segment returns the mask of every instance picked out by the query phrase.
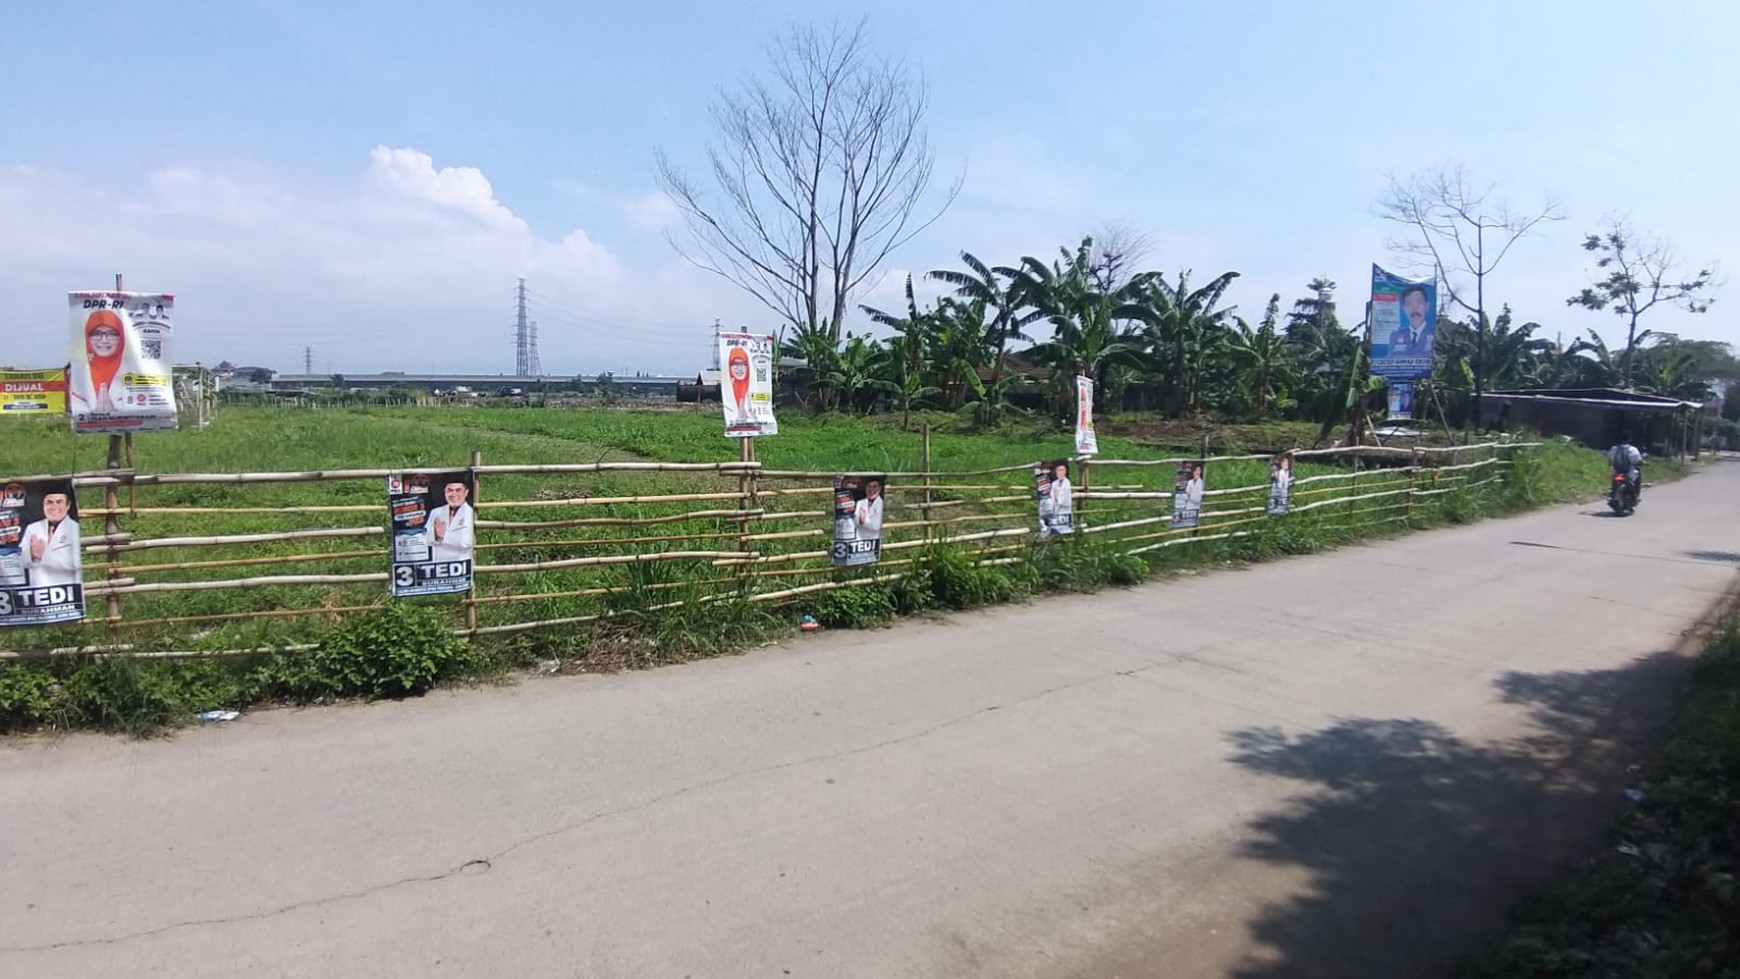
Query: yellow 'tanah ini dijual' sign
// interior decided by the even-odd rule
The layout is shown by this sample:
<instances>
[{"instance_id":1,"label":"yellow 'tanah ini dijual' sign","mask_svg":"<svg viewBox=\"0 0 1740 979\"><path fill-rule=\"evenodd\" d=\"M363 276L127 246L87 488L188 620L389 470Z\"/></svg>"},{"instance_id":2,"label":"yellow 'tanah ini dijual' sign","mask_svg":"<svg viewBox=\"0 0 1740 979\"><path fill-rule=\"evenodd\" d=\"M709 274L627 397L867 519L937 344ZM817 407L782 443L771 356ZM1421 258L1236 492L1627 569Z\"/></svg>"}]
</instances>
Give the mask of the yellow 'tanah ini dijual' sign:
<instances>
[{"instance_id":1,"label":"yellow 'tanah ini dijual' sign","mask_svg":"<svg viewBox=\"0 0 1740 979\"><path fill-rule=\"evenodd\" d=\"M65 414L67 410L67 372L64 367L45 370L0 370L0 414Z\"/></svg>"}]
</instances>

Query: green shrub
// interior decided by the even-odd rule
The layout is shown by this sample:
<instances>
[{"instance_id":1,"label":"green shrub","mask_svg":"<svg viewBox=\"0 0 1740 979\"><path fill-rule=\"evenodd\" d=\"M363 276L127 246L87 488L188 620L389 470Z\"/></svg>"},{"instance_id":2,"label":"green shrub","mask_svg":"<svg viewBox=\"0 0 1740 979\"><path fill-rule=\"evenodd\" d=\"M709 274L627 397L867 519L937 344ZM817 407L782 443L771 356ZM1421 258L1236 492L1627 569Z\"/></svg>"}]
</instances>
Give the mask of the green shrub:
<instances>
[{"instance_id":1,"label":"green shrub","mask_svg":"<svg viewBox=\"0 0 1740 979\"><path fill-rule=\"evenodd\" d=\"M994 567L980 567L975 555L952 549L945 545L931 548L921 560L930 573L932 594L938 606L951 609L964 609L1010 601L1020 594L1016 582L1010 575Z\"/></svg>"},{"instance_id":2,"label":"green shrub","mask_svg":"<svg viewBox=\"0 0 1740 979\"><path fill-rule=\"evenodd\" d=\"M921 562L911 565L908 572L891 585L890 594L898 613L902 615L916 614L930 608L935 604L934 579L930 568Z\"/></svg>"},{"instance_id":3,"label":"green shrub","mask_svg":"<svg viewBox=\"0 0 1740 979\"><path fill-rule=\"evenodd\" d=\"M865 585L842 588L820 594L812 605L811 613L821 625L830 628L864 629L885 625L897 614L897 603L890 589L877 585Z\"/></svg>"},{"instance_id":4,"label":"green shrub","mask_svg":"<svg viewBox=\"0 0 1740 979\"><path fill-rule=\"evenodd\" d=\"M429 607L408 603L396 603L346 620L323 638L317 649L305 655L280 657L275 670L279 688L295 697L394 697L422 693L464 664L465 643L451 632L441 616Z\"/></svg>"}]
</instances>

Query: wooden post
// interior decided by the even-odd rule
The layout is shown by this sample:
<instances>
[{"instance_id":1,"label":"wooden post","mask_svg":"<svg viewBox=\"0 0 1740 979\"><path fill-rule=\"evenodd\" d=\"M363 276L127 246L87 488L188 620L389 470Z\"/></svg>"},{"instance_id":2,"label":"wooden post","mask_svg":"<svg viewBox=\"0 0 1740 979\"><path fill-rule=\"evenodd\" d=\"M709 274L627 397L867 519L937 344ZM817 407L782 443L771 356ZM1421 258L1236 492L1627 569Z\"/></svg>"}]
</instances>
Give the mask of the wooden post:
<instances>
[{"instance_id":1,"label":"wooden post","mask_svg":"<svg viewBox=\"0 0 1740 979\"><path fill-rule=\"evenodd\" d=\"M922 470L923 537L926 543L930 543L932 536L933 497L932 492L932 451L931 428L929 421L923 421L921 430L922 448Z\"/></svg>"},{"instance_id":2,"label":"wooden post","mask_svg":"<svg viewBox=\"0 0 1740 979\"><path fill-rule=\"evenodd\" d=\"M1360 454L1354 454L1352 473L1348 482L1348 492L1349 500L1348 507L1349 525L1352 526L1352 517L1357 502L1352 498L1357 495L1357 477L1361 468L1361 458Z\"/></svg>"},{"instance_id":3,"label":"wooden post","mask_svg":"<svg viewBox=\"0 0 1740 979\"><path fill-rule=\"evenodd\" d=\"M121 525L116 512L119 507L119 495L117 486L112 481L105 489L105 507L108 511L104 520L105 533L110 542L106 548L107 578L111 580L119 578L119 555L114 540L121 531ZM106 468L111 474L120 469L124 451L131 457L131 437L112 433L108 439ZM111 633L115 630L120 614L120 598L111 591L105 598L105 616ZM123 273L115 273L115 292L125 291ZM129 480L130 493L132 488Z\"/></svg>"},{"instance_id":4,"label":"wooden post","mask_svg":"<svg viewBox=\"0 0 1740 979\"><path fill-rule=\"evenodd\" d=\"M746 470L737 479L737 550L746 556L753 549L749 538L749 511L754 509L756 493L761 483ZM737 461L746 465L755 461L755 439L743 434L737 438ZM737 577L742 585L747 586L754 573L747 560L737 566Z\"/></svg>"},{"instance_id":5,"label":"wooden post","mask_svg":"<svg viewBox=\"0 0 1740 979\"><path fill-rule=\"evenodd\" d=\"M1091 491L1091 456L1082 456L1080 460L1079 469L1081 492L1085 496ZM1076 511L1072 516L1072 532L1078 534L1084 532L1086 527L1085 521L1079 514L1080 510L1086 506L1089 501L1084 500L1083 507L1071 507Z\"/></svg>"},{"instance_id":6,"label":"wooden post","mask_svg":"<svg viewBox=\"0 0 1740 979\"><path fill-rule=\"evenodd\" d=\"M465 624L468 632L474 632L477 628L476 603L476 532L474 528L473 566L470 586L464 601ZM478 512L477 507L481 502L481 476L476 469L482 465L481 450L475 450L471 453L472 503L474 515Z\"/></svg>"},{"instance_id":7,"label":"wooden post","mask_svg":"<svg viewBox=\"0 0 1740 979\"><path fill-rule=\"evenodd\" d=\"M1413 456L1408 481L1408 494L1406 498L1406 524L1412 528L1415 514L1416 500L1419 487L1419 481L1420 469L1423 456L1418 446L1413 449Z\"/></svg>"}]
</instances>

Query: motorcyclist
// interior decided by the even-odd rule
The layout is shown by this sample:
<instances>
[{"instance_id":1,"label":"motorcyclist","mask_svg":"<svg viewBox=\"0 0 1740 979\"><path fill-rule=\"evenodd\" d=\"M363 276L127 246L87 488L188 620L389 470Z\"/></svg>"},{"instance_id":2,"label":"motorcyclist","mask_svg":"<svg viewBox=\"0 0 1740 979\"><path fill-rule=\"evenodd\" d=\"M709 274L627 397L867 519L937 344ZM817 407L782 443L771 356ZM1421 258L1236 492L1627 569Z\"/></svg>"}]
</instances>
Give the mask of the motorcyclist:
<instances>
[{"instance_id":1,"label":"motorcyclist","mask_svg":"<svg viewBox=\"0 0 1740 979\"><path fill-rule=\"evenodd\" d=\"M1613 473L1625 476L1632 491L1634 500L1641 501L1641 465L1643 460L1642 453L1623 436L1620 441L1610 449L1608 456Z\"/></svg>"}]
</instances>

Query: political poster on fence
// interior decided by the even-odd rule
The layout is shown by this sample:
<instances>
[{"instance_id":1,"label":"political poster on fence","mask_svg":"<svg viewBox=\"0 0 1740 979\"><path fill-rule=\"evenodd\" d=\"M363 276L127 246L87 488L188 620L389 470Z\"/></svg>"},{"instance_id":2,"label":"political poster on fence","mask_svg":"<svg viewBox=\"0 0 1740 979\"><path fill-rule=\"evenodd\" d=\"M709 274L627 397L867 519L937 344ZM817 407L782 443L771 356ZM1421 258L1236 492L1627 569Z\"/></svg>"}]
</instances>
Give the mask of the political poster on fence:
<instances>
[{"instance_id":1,"label":"political poster on fence","mask_svg":"<svg viewBox=\"0 0 1740 979\"><path fill-rule=\"evenodd\" d=\"M1372 344L1372 373L1393 382L1418 380L1429 376L1432 370L1437 312L1435 281L1413 282L1396 276L1373 264L1372 269L1371 299L1369 321Z\"/></svg>"},{"instance_id":2,"label":"political poster on fence","mask_svg":"<svg viewBox=\"0 0 1740 979\"><path fill-rule=\"evenodd\" d=\"M1097 436L1094 429L1093 409L1094 401L1094 382L1091 377L1078 375L1076 379L1076 400L1075 451L1078 455L1097 455Z\"/></svg>"},{"instance_id":3,"label":"political poster on fence","mask_svg":"<svg viewBox=\"0 0 1740 979\"><path fill-rule=\"evenodd\" d=\"M9 480L0 483L0 627L40 626L80 621L86 615L82 581L82 550L75 495L71 479Z\"/></svg>"},{"instance_id":4,"label":"political poster on fence","mask_svg":"<svg viewBox=\"0 0 1740 979\"><path fill-rule=\"evenodd\" d=\"M1388 391L1388 417L1393 420L1408 420L1414 418L1414 383L1410 381L1390 381Z\"/></svg>"},{"instance_id":5,"label":"political poster on fence","mask_svg":"<svg viewBox=\"0 0 1740 979\"><path fill-rule=\"evenodd\" d=\"M873 564L880 560L882 531L884 519L886 478L881 475L836 475L834 481L832 564L838 568Z\"/></svg>"},{"instance_id":6,"label":"political poster on fence","mask_svg":"<svg viewBox=\"0 0 1740 979\"><path fill-rule=\"evenodd\" d=\"M469 471L438 473L394 473L386 478L392 538L392 595L396 598L468 592L472 586L476 519L471 500L473 481Z\"/></svg>"},{"instance_id":7,"label":"political poster on fence","mask_svg":"<svg viewBox=\"0 0 1740 979\"><path fill-rule=\"evenodd\" d=\"M727 437L751 437L775 435L778 431L773 402L774 337L738 332L720 334L721 396Z\"/></svg>"},{"instance_id":8,"label":"political poster on fence","mask_svg":"<svg viewBox=\"0 0 1740 979\"><path fill-rule=\"evenodd\" d=\"M1279 454L1271 457L1270 468L1269 495L1266 510L1267 515L1283 515L1289 512L1293 479L1293 457L1289 454Z\"/></svg>"},{"instance_id":9,"label":"political poster on fence","mask_svg":"<svg viewBox=\"0 0 1740 979\"><path fill-rule=\"evenodd\" d=\"M1205 492L1205 463L1199 460L1181 462L1176 469L1171 528L1194 528L1199 525Z\"/></svg>"},{"instance_id":10,"label":"political poster on fence","mask_svg":"<svg viewBox=\"0 0 1740 979\"><path fill-rule=\"evenodd\" d=\"M1074 529L1073 514L1073 490L1069 475L1069 461L1061 459L1043 463L1035 470L1035 486L1038 505L1039 535L1040 539L1072 533Z\"/></svg>"},{"instance_id":11,"label":"political poster on fence","mask_svg":"<svg viewBox=\"0 0 1740 979\"><path fill-rule=\"evenodd\" d=\"M0 415L65 414L67 410L67 372L65 367L45 370L0 370Z\"/></svg>"},{"instance_id":12,"label":"political poster on fence","mask_svg":"<svg viewBox=\"0 0 1740 979\"><path fill-rule=\"evenodd\" d=\"M81 434L168 430L177 428L170 343L174 296L169 294L101 291L70 292L72 346L68 380L68 400L74 431Z\"/></svg>"}]
</instances>

